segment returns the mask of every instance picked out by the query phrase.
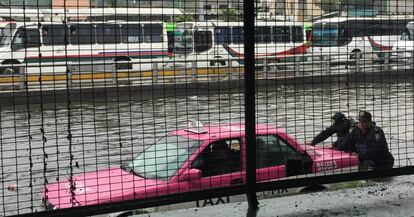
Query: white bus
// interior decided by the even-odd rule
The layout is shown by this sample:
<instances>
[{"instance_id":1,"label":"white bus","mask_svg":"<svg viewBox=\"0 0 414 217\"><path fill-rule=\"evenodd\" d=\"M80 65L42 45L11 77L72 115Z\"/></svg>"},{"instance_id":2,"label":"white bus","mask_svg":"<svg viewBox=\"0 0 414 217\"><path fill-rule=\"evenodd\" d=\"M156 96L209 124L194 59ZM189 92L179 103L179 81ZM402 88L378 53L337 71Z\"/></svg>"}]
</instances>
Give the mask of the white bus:
<instances>
[{"instance_id":1,"label":"white bus","mask_svg":"<svg viewBox=\"0 0 414 217\"><path fill-rule=\"evenodd\" d=\"M414 50L414 21L408 23L404 31L399 39L393 46L393 58L397 58L397 60L404 61L414 61L413 57L414 58L413 54ZM410 58L411 56L411 60L410 60L406 58Z\"/></svg>"},{"instance_id":2,"label":"white bus","mask_svg":"<svg viewBox=\"0 0 414 217\"><path fill-rule=\"evenodd\" d=\"M351 59L355 59L357 53L363 52L368 54L361 55L363 59L376 59L381 56L369 54L370 52L377 51L389 51L392 49L392 45L403 31L407 23L413 19L413 17L403 16L385 16L383 17L336 17L319 20L313 23L312 30L312 53L315 57L319 57L323 55L331 55L330 58L334 60L343 61L347 61Z\"/></svg>"},{"instance_id":3,"label":"white bus","mask_svg":"<svg viewBox=\"0 0 414 217\"><path fill-rule=\"evenodd\" d=\"M108 60L112 62L117 61L140 60L140 64L120 64L116 67L126 68L134 70L151 70L152 60L158 60L168 55L168 48L166 31L162 22L131 22L119 21L97 22L69 22L65 24L61 22L57 23L51 22L38 22L32 23L26 22L4 21L0 23L0 61L1 65L28 63L34 63L39 64L51 62L55 64L64 64L69 62L73 65L81 63L87 63L93 65ZM38 73L65 72L66 67L51 67L28 68L27 73ZM11 74L20 72L18 67L1 68L1 74Z\"/></svg>"},{"instance_id":4,"label":"white bus","mask_svg":"<svg viewBox=\"0 0 414 217\"><path fill-rule=\"evenodd\" d=\"M212 66L227 67L229 63L228 58L242 58L244 54L244 32L243 23L235 22L212 21L206 22L184 22L176 25L174 47L174 53L177 60L181 57L188 62L182 66L188 67L189 60L197 60L197 66L203 68ZM275 61L288 58L297 55L302 55L306 53L306 36L303 23L284 21L274 21L264 22L255 22L255 48L256 50L255 55L258 63L265 58L269 61ZM242 60L232 62L233 66L239 66L243 64ZM181 65L178 61L174 66Z\"/></svg>"}]
</instances>

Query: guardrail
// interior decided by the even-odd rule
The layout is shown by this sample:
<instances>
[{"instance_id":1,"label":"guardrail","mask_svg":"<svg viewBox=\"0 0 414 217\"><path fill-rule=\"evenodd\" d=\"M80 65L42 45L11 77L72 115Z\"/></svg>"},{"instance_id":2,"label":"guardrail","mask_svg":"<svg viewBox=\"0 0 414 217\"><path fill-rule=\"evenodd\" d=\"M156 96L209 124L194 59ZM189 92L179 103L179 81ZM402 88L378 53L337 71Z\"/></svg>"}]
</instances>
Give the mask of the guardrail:
<instances>
[{"instance_id":1,"label":"guardrail","mask_svg":"<svg viewBox=\"0 0 414 217\"><path fill-rule=\"evenodd\" d=\"M53 63L42 63L40 67L57 67L66 68L66 71L58 71L51 73L27 73L29 68L38 68L40 64L23 64L1 65L0 68L18 68L20 73L9 75L0 75L0 90L14 90L37 89L41 85L47 88L48 84L52 88L70 88L75 86L89 87L91 83L95 85L152 84L175 82L199 82L217 79L217 75L224 75L221 79L238 79L244 71L242 66L238 62L243 60L243 58L231 58L219 59L227 64L218 66L214 65L206 67L199 67L200 62L208 63L212 60L202 60L196 59L192 60L175 58L176 59L163 59L151 61L152 65L151 70L140 71L127 69L119 69L118 65L127 64L140 64L142 61L93 62L93 65L102 65L105 70L95 71L82 71L76 72L75 67L79 68L91 65L91 63L66 62L61 64ZM356 53L354 59L347 58L344 62L343 56L351 57L351 53L333 53L321 55L307 54L302 55L288 56L293 61L280 61L273 57L262 57L257 60L258 64L256 64L258 75L264 78L295 76L320 76L337 74L371 72L377 70L387 70L414 69L414 51L383 51L377 52ZM363 58L370 56L374 58ZM412 55L405 55L408 53Z\"/></svg>"}]
</instances>

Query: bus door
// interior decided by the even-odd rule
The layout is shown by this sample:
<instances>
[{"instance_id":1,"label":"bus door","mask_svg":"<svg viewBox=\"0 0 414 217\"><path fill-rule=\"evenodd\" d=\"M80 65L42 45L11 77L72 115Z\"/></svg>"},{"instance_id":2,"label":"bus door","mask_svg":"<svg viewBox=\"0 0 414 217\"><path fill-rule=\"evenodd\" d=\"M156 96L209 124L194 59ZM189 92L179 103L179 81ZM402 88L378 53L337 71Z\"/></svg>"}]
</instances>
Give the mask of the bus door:
<instances>
[{"instance_id":1,"label":"bus door","mask_svg":"<svg viewBox=\"0 0 414 217\"><path fill-rule=\"evenodd\" d=\"M196 29L194 32L194 39L195 47L194 45L195 51L195 53L200 53L205 52L211 49L212 47L212 32L208 30L202 30Z\"/></svg>"},{"instance_id":2,"label":"bus door","mask_svg":"<svg viewBox=\"0 0 414 217\"><path fill-rule=\"evenodd\" d=\"M30 27L20 27L16 32L12 41L11 46L11 54L12 58L20 63L26 62L31 63L35 58L38 60L39 56L40 36L38 27L32 26Z\"/></svg>"}]
</instances>

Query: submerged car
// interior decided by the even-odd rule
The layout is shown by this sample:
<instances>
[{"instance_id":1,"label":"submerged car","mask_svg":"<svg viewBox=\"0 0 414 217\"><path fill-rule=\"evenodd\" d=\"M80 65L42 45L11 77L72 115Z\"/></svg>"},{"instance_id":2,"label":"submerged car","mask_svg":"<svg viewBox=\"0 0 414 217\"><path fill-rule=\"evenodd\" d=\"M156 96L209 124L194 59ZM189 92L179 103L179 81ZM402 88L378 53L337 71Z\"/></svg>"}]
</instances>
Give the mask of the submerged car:
<instances>
[{"instance_id":1,"label":"submerged car","mask_svg":"<svg viewBox=\"0 0 414 217\"><path fill-rule=\"evenodd\" d=\"M43 201L47 209L57 209L98 204L135 199L139 199L206 189L223 188L234 185L240 185L246 183L245 162L245 149L246 145L244 124L239 123L214 126L203 126L197 125L184 129L175 130L148 147L134 159L127 164L112 168L82 174L75 176L70 180L63 180L47 185L43 193ZM306 174L324 175L337 172L352 171L358 164L358 159L356 155L328 148L323 148L305 145L287 133L283 129L264 124L256 124L256 174L257 182L265 182L285 179L289 176L296 176ZM177 208L212 205L237 201L245 197L230 196L232 197L213 198L202 201L196 201L183 204L177 204ZM293 189L275 189L269 192L258 192L258 197L268 197L298 192L307 187Z\"/></svg>"}]
</instances>

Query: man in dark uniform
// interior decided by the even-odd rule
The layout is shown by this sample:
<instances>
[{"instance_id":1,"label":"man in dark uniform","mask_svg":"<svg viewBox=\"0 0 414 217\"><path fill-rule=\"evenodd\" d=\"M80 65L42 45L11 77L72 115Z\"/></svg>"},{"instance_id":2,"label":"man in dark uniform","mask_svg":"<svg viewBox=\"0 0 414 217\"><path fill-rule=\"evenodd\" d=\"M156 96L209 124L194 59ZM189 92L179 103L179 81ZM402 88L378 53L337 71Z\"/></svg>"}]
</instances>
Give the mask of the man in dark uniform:
<instances>
[{"instance_id":1,"label":"man in dark uniform","mask_svg":"<svg viewBox=\"0 0 414 217\"><path fill-rule=\"evenodd\" d=\"M342 142L345 138L346 137L350 135L350 131L354 126L353 120L347 119L343 113L339 112L336 112L332 117L333 123L332 125L321 132L311 141L310 145L315 145L326 140L328 138L335 134L337 135L337 140L332 144L333 148L337 148L338 144ZM348 149L343 151L354 152L355 150L356 149L350 146L347 146Z\"/></svg>"},{"instance_id":2,"label":"man in dark uniform","mask_svg":"<svg viewBox=\"0 0 414 217\"><path fill-rule=\"evenodd\" d=\"M359 114L359 121L358 126L351 131L350 136L345 138L345 140L338 145L338 149L342 150L346 150L348 146L355 146L358 156L360 163L360 169L367 169L371 168L376 169L392 168L394 164L394 159L392 155L389 151L388 145L383 131L380 127L376 126L375 122L372 122L372 116L369 112L365 111L361 111Z\"/></svg>"}]
</instances>

